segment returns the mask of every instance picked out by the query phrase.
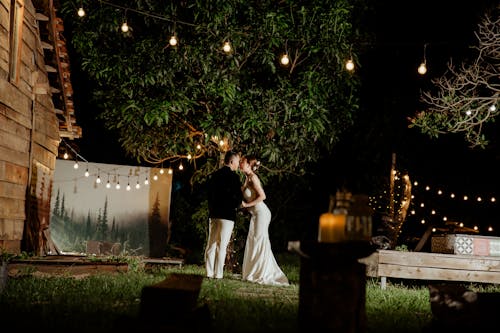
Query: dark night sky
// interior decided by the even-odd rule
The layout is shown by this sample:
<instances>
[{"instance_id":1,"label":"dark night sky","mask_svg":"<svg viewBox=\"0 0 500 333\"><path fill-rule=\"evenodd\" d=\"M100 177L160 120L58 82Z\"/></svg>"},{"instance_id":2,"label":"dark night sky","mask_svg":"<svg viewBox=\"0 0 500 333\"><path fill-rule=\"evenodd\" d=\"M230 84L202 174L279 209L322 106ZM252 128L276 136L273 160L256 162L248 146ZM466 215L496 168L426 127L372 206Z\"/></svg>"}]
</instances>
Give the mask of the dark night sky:
<instances>
[{"instance_id":1,"label":"dark night sky","mask_svg":"<svg viewBox=\"0 0 500 333\"><path fill-rule=\"evenodd\" d=\"M449 191L482 195L495 195L500 199L498 188L500 184L500 150L498 144L498 134L492 145L485 150L470 150L460 136L445 135L437 139L431 139L408 127L407 117L411 116L421 107L418 102L421 90L429 88L431 79L442 75L450 58L456 62L465 59L470 53L469 47L476 44L474 32L485 10L499 4L498 0L428 0L412 1L380 0L375 2L376 14L368 16L366 23L371 26L376 37L375 45L365 46L360 56L361 67L357 69L362 81L360 121L345 137L332 156L328 157L323 171L329 174L334 173L349 180L354 190L363 188L373 175L380 174L385 178L389 173L392 153L396 153L398 169L408 170L412 179ZM125 158L114 136L105 131L92 110L85 110L76 117L83 129L84 137L77 142L82 155L91 162L133 164L135 160ZM498 202L496 210L488 210L472 205L466 215L499 215ZM423 78L416 71L424 55L424 44L427 44L426 53L428 72ZM456 203L446 204L450 210L460 212L463 207ZM331 187L339 186L339 179L334 177L326 183ZM325 184L322 178L319 183Z\"/></svg>"}]
</instances>

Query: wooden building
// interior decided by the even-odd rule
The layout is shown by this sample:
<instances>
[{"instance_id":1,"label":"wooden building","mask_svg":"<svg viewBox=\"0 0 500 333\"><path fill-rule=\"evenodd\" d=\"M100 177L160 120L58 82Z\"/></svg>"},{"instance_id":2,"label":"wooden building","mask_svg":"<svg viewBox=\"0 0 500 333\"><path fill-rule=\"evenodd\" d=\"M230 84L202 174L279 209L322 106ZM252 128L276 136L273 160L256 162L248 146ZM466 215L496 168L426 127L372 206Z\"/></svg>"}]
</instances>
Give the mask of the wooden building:
<instances>
[{"instance_id":1,"label":"wooden building","mask_svg":"<svg viewBox=\"0 0 500 333\"><path fill-rule=\"evenodd\" d=\"M73 139L81 138L81 129L76 123L72 96L73 94L70 78L70 69L62 20L57 15L57 4L52 0L0 0L0 250L16 253L24 251L38 255L45 255L54 250L49 232L51 190L55 165L61 138Z\"/></svg>"}]
</instances>

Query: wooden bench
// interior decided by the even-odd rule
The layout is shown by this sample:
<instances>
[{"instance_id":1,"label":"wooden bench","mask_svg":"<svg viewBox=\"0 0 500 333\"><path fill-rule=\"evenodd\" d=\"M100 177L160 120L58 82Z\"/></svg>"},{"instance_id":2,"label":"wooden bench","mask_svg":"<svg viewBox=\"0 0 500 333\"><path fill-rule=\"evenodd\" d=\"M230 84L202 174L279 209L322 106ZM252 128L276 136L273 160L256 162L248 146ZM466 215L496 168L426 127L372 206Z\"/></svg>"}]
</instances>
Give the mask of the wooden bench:
<instances>
[{"instance_id":1,"label":"wooden bench","mask_svg":"<svg viewBox=\"0 0 500 333\"><path fill-rule=\"evenodd\" d=\"M500 256L484 256L415 252L409 252L390 250L377 250L375 253L368 257L359 260L367 265L367 276L376 277L381 277L381 288L386 289L386 278L416 279L425 280L456 281L500 284Z\"/></svg>"},{"instance_id":2,"label":"wooden bench","mask_svg":"<svg viewBox=\"0 0 500 333\"><path fill-rule=\"evenodd\" d=\"M199 316L200 311L197 307L198 298L203 280L203 276L194 274L189 274L171 273L162 281L153 285L143 287L141 295L140 312L141 319L145 319L149 326L153 326L168 327L172 332L182 325L184 327L194 324L192 318Z\"/></svg>"}]
</instances>

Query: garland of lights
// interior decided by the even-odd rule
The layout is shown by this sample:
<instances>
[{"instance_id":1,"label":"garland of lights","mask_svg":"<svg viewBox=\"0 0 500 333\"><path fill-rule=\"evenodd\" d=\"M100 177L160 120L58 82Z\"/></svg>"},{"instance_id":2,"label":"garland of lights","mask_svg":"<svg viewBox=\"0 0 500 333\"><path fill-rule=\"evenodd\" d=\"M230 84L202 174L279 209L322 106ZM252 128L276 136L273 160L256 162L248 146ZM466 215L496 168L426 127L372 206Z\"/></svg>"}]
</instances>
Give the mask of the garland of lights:
<instances>
[{"instance_id":1,"label":"garland of lights","mask_svg":"<svg viewBox=\"0 0 500 333\"><path fill-rule=\"evenodd\" d=\"M149 185L149 180L147 176L150 171L142 171L140 166L135 167L135 171L130 170L128 174L121 174L117 172L117 168L113 168L108 170L104 170L99 167L94 167L92 171L92 164L86 159L78 153L63 139L61 141L66 147L63 157L66 161L70 158L69 149L74 157L74 163L73 168L77 171L80 167L80 163L82 162L86 164L86 168L83 177L87 178L91 177L95 177L95 184L99 185L103 182L103 178L107 179L106 188L111 188L113 182L115 185L115 189L119 190L121 187L119 179L127 178L128 182L125 188L128 191L132 189L130 182L130 177L137 177L137 181L134 188L141 189L141 176L145 177L142 183L146 186ZM165 170L162 165L159 171L160 175L166 174L173 175L173 168L169 167ZM152 180L157 181L160 177L155 173ZM182 171L183 169L182 161L179 165L178 169Z\"/></svg>"},{"instance_id":2,"label":"garland of lights","mask_svg":"<svg viewBox=\"0 0 500 333\"><path fill-rule=\"evenodd\" d=\"M439 187L436 187L435 192L430 185L422 185L417 181L412 181L413 188L420 188L425 190L428 194L434 193L441 197L445 198L447 197L453 200L461 200L465 202L474 202L485 205L488 204L495 205L497 204L497 200L495 196L479 195L474 196L465 194L461 196L451 191L446 191ZM423 216L436 216L438 213L438 209L427 207L422 199L418 201L413 193L411 196L411 207L409 214L413 216L417 216L417 209L421 210L428 209L423 213L420 214ZM388 191L384 191L381 195L370 197L370 206L376 211L383 213L388 212L390 207L389 203L385 202L389 196ZM397 185L397 187L393 201L394 206L401 203L408 198L401 198L401 194L402 190L401 185ZM394 180L400 180L399 172L395 171ZM424 224L428 222L425 218L421 218L419 223ZM488 226L487 231L492 232L494 227ZM472 229L478 231L479 229L477 225L474 225ZM456 225L463 228L465 224L459 223ZM448 218L443 216L443 222L447 222ZM433 228L433 232L437 231L437 229ZM398 208L397 214L400 213Z\"/></svg>"}]
</instances>

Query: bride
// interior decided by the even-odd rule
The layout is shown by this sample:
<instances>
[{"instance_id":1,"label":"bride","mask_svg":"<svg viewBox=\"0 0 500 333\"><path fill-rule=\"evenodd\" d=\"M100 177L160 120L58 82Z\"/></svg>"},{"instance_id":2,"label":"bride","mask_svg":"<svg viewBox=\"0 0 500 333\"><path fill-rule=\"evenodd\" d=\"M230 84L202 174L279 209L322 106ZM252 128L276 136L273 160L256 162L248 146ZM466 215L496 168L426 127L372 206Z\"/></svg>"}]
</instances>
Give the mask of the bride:
<instances>
[{"instance_id":1,"label":"bride","mask_svg":"<svg viewBox=\"0 0 500 333\"><path fill-rule=\"evenodd\" d=\"M268 229L271 219L271 213L268 207L264 202L266 195L263 189L259 178L255 173L260 164L254 156L241 157L240 168L245 174L245 181L242 187L244 201L241 206L247 209L251 213L251 217L244 255L242 270L242 279L260 284L275 285L289 285L289 281L278 265L273 254L269 237Z\"/></svg>"}]
</instances>

